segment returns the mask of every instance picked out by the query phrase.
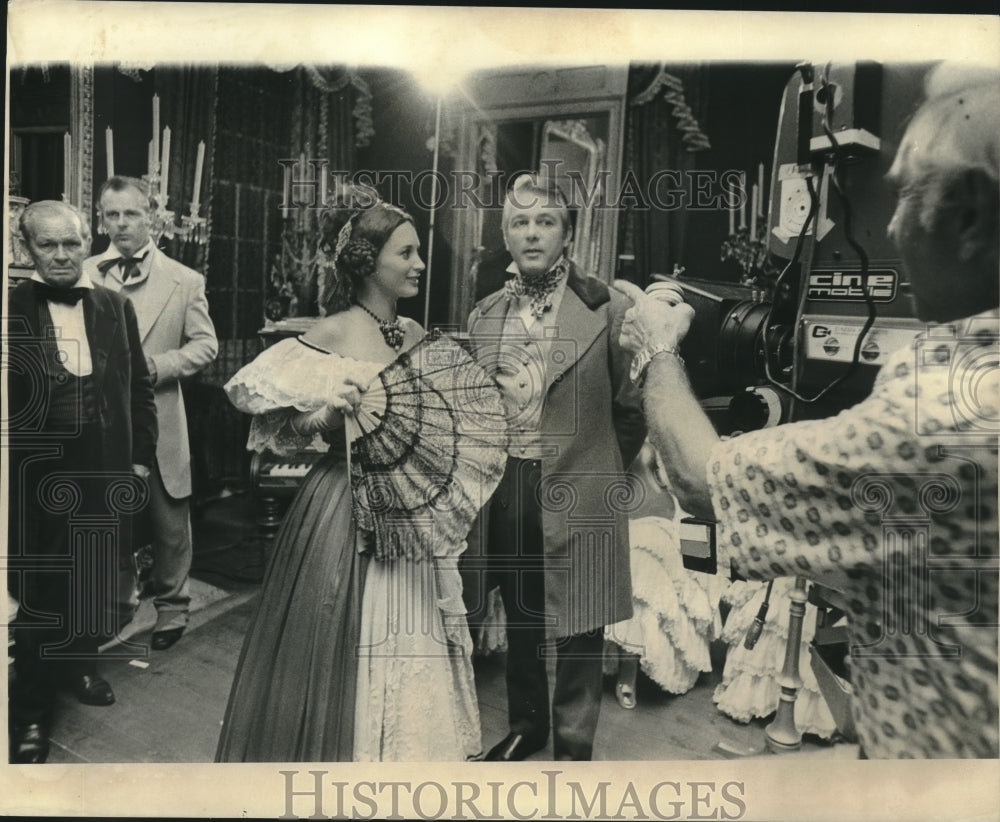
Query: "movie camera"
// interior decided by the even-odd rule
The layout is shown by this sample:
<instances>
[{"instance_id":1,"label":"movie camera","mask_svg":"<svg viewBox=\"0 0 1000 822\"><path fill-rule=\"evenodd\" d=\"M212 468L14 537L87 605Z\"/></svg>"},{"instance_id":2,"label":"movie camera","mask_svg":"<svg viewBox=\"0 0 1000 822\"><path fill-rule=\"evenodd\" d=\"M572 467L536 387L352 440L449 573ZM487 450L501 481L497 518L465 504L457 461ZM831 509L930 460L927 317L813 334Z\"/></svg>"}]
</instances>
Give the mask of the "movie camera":
<instances>
[{"instance_id":1,"label":"movie camera","mask_svg":"<svg viewBox=\"0 0 1000 822\"><path fill-rule=\"evenodd\" d=\"M679 284L696 317L682 348L693 388L722 434L753 430L795 420L827 417L856 403L869 392L879 365L926 327L913 316L906 276L885 231L895 206L895 195L885 178L907 120L919 103L922 81L931 64L801 63L785 87L781 103L769 189L765 252L778 275L746 285L654 274L654 279Z\"/></svg>"}]
</instances>

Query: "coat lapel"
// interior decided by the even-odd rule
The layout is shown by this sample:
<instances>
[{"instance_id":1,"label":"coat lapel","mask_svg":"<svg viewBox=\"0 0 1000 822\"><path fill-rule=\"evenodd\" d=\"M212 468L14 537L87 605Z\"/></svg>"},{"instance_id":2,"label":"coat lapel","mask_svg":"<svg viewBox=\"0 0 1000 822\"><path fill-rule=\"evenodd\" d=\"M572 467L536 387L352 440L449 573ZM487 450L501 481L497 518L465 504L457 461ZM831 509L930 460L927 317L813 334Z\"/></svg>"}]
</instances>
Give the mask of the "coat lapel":
<instances>
[{"instance_id":1,"label":"coat lapel","mask_svg":"<svg viewBox=\"0 0 1000 822\"><path fill-rule=\"evenodd\" d=\"M588 281L580 275L575 266L571 266L569 277L559 308L556 322L557 336L551 343L546 361L545 392L549 390L554 382L560 379L564 373L574 366L605 329L605 319L583 300L596 303L587 290Z\"/></svg>"},{"instance_id":2,"label":"coat lapel","mask_svg":"<svg viewBox=\"0 0 1000 822\"><path fill-rule=\"evenodd\" d=\"M134 288L123 287L121 293L132 301L136 310L140 339L145 343L150 330L165 308L178 284L177 280L161 252L154 247L151 252L150 267L146 282Z\"/></svg>"},{"instance_id":3,"label":"coat lapel","mask_svg":"<svg viewBox=\"0 0 1000 822\"><path fill-rule=\"evenodd\" d=\"M470 326L470 340L473 344L476 359L488 374L494 375L498 372L500 364L500 344L506 318L508 302L502 291L482 299L477 307L477 311Z\"/></svg>"},{"instance_id":4,"label":"coat lapel","mask_svg":"<svg viewBox=\"0 0 1000 822\"><path fill-rule=\"evenodd\" d=\"M111 309L110 302L105 295L93 289L85 295L82 302L88 343L90 347L94 385L100 390L107 369L108 359L117 330L118 319Z\"/></svg>"}]
</instances>

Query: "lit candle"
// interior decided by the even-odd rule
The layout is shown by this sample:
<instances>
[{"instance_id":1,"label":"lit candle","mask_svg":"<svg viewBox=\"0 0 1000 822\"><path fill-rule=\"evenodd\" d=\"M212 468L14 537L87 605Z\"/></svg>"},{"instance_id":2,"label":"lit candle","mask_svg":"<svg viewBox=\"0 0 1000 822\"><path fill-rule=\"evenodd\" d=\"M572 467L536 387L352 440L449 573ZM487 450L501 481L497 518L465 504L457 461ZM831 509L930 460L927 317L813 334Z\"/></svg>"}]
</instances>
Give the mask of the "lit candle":
<instances>
[{"instance_id":1,"label":"lit candle","mask_svg":"<svg viewBox=\"0 0 1000 822\"><path fill-rule=\"evenodd\" d=\"M115 175L114 168L113 141L113 133L111 127L107 127L105 134L106 161L107 169L107 177L110 178Z\"/></svg>"},{"instance_id":2,"label":"lit candle","mask_svg":"<svg viewBox=\"0 0 1000 822\"><path fill-rule=\"evenodd\" d=\"M197 152L195 171L194 186L192 202L192 212L197 216L198 206L200 202L200 193L204 159L205 146L204 141L199 141Z\"/></svg>"},{"instance_id":3,"label":"lit candle","mask_svg":"<svg viewBox=\"0 0 1000 822\"><path fill-rule=\"evenodd\" d=\"M64 174L63 199L68 202L70 198L71 189L72 163L72 144L70 132L64 133Z\"/></svg>"},{"instance_id":4,"label":"lit candle","mask_svg":"<svg viewBox=\"0 0 1000 822\"><path fill-rule=\"evenodd\" d=\"M752 187L752 201L751 214L750 237L751 241L756 240L756 235L757 219L758 215L757 211L758 191L759 191L758 186L755 182Z\"/></svg>"},{"instance_id":5,"label":"lit candle","mask_svg":"<svg viewBox=\"0 0 1000 822\"><path fill-rule=\"evenodd\" d=\"M742 229L746 228L746 218L745 214L746 204L746 177L745 173L741 173L740 178L740 190L742 195L740 207L740 211L739 228Z\"/></svg>"},{"instance_id":6,"label":"lit candle","mask_svg":"<svg viewBox=\"0 0 1000 822\"><path fill-rule=\"evenodd\" d=\"M160 135L160 121L159 100L158 95L154 94L152 102L153 108L152 137L152 148L151 152L152 160L150 167L150 174L155 172L155 165L159 157L160 151L159 141Z\"/></svg>"},{"instance_id":7,"label":"lit candle","mask_svg":"<svg viewBox=\"0 0 1000 822\"><path fill-rule=\"evenodd\" d=\"M160 190L163 195L163 203L166 204L168 197L167 189L168 183L169 160L170 150L171 131L169 127L165 127L163 130L161 167L161 179Z\"/></svg>"}]
</instances>

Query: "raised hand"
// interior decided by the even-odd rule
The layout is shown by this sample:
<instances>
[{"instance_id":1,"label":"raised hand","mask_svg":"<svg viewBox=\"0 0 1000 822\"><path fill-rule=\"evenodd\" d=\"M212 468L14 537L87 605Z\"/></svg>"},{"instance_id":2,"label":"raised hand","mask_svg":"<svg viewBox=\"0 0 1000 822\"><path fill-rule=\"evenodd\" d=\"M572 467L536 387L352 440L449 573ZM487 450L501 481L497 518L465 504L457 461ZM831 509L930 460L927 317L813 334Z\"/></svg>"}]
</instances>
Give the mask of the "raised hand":
<instances>
[{"instance_id":1,"label":"raised hand","mask_svg":"<svg viewBox=\"0 0 1000 822\"><path fill-rule=\"evenodd\" d=\"M625 313L620 339L621 346L632 353L645 349L649 350L659 346L677 348L685 337L690 327L694 314L692 307L686 303L672 305L648 295L634 284L623 280L615 280L614 287L632 300L634 305Z\"/></svg>"}]
</instances>

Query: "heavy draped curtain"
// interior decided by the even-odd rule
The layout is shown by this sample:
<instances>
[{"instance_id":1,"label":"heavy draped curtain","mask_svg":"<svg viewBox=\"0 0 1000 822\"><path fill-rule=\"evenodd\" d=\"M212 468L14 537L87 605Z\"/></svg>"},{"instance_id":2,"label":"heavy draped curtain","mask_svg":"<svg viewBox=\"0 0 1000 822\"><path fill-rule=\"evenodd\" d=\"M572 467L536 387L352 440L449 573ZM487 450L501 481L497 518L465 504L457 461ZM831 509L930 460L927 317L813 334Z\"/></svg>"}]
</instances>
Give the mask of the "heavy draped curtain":
<instances>
[{"instance_id":1,"label":"heavy draped curtain","mask_svg":"<svg viewBox=\"0 0 1000 822\"><path fill-rule=\"evenodd\" d=\"M712 147L701 128L707 110L708 80L706 67L698 64L634 63L629 70L625 131L623 181L632 173L640 191L648 193L650 182L658 171L674 171L673 180L663 179L659 186L660 199L665 201L679 180L681 189L688 189L690 171L699 168L699 158ZM688 211L682 207L669 210L646 206L642 198L626 198L620 218L619 235L620 275L642 286L648 284L653 273L671 273L675 265L683 265Z\"/></svg>"}]
</instances>

